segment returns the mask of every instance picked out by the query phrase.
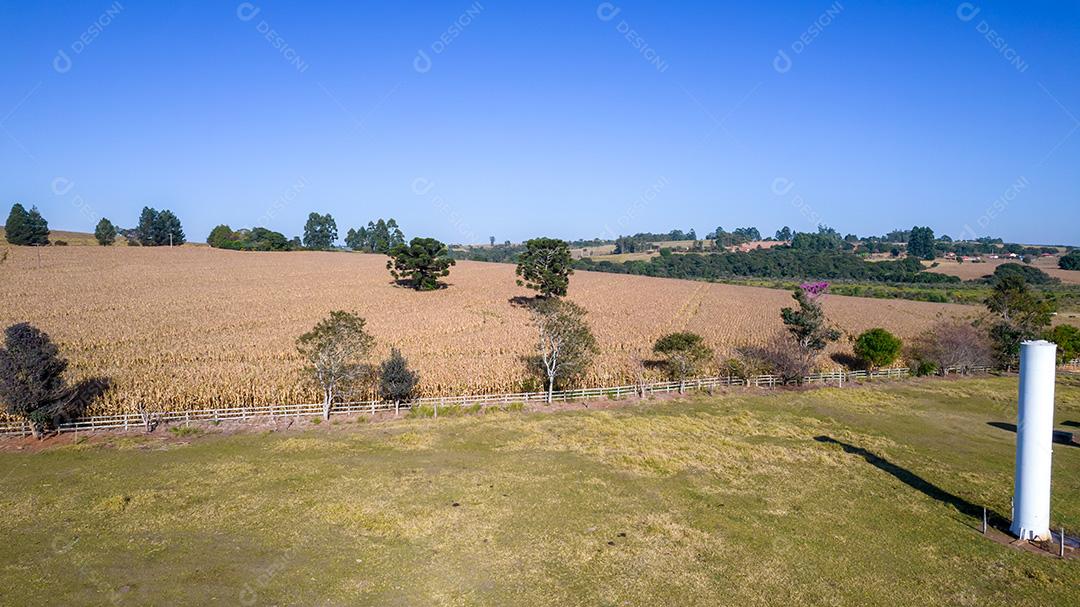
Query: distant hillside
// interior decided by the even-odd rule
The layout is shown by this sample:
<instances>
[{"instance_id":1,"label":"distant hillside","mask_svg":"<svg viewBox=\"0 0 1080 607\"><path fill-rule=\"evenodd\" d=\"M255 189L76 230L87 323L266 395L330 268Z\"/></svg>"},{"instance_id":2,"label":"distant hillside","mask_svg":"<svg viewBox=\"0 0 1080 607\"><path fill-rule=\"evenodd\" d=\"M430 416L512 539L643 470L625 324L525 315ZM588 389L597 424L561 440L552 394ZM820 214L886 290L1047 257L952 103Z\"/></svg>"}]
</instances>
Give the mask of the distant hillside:
<instances>
[{"instance_id":1,"label":"distant hillside","mask_svg":"<svg viewBox=\"0 0 1080 607\"><path fill-rule=\"evenodd\" d=\"M58 230L51 230L49 235L50 243L54 243L61 240L71 246L98 246L97 240L92 233L77 232ZM122 236L118 235L116 240L115 245L120 246L127 246L127 240ZM7 244L5 231L3 227L0 227L0 244Z\"/></svg>"}]
</instances>

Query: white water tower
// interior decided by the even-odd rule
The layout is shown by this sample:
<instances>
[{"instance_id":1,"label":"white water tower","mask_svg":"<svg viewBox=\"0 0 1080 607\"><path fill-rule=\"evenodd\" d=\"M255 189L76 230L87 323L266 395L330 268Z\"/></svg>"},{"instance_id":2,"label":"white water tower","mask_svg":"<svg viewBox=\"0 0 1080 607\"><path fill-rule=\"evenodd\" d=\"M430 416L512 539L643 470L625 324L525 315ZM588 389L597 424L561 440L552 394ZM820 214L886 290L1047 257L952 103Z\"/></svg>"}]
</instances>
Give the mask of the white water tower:
<instances>
[{"instance_id":1,"label":"white water tower","mask_svg":"<svg viewBox=\"0 0 1080 607\"><path fill-rule=\"evenodd\" d=\"M1050 539L1050 519L1051 469L1053 437L1053 413L1056 365L1056 345L1043 340L1022 342L1020 350L1020 370L1014 493L1013 499L1011 533L1021 539Z\"/></svg>"}]
</instances>

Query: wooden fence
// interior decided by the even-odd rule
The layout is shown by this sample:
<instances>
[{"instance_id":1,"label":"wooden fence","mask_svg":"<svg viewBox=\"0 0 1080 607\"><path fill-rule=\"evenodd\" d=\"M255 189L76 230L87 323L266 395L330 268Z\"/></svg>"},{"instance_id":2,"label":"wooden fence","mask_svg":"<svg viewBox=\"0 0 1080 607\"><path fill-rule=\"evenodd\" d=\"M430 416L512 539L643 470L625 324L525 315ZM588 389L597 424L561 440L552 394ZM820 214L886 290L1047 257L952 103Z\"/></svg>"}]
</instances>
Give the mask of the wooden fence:
<instances>
[{"instance_id":1,"label":"wooden fence","mask_svg":"<svg viewBox=\"0 0 1080 607\"><path fill-rule=\"evenodd\" d=\"M153 424L205 421L244 420L254 418L269 419L323 415L322 403L231 407L165 412L139 412L81 417L59 424L60 433L98 430L137 429ZM558 391L552 392L552 400L558 402L605 398L618 398L723 387L747 386L756 387L773 387L786 384L782 377L775 375L759 375L746 378L724 376L688 379L682 382L672 381ZM398 412L419 406L430 406L437 417L439 408L473 406L504 406L513 403L545 402L549 395L544 391L500 394L428 397L401 404L376 400L336 403L331 407L331 414ZM873 371L836 371L812 374L801 379L804 384L842 384L854 380L880 378L904 378L910 375L909 368L889 368ZM0 423L0 435L27 435L31 433L29 423L22 421ZM990 367L946 368L943 373L985 373L991 371Z\"/></svg>"}]
</instances>

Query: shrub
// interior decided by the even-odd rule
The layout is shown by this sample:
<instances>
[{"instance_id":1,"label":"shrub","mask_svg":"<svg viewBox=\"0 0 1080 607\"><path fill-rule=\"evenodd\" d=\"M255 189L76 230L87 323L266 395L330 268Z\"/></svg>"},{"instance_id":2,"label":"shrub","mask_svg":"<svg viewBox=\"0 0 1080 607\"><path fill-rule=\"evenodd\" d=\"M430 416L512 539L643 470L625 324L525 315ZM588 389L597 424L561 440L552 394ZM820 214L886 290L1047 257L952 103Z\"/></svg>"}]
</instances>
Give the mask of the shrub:
<instances>
[{"instance_id":1,"label":"shrub","mask_svg":"<svg viewBox=\"0 0 1080 607\"><path fill-rule=\"evenodd\" d=\"M854 346L854 354L870 368L883 367L895 361L901 352L902 344L901 340L883 328L873 328L864 332L857 337Z\"/></svg>"},{"instance_id":2,"label":"shrub","mask_svg":"<svg viewBox=\"0 0 1080 607\"><path fill-rule=\"evenodd\" d=\"M68 242L61 240L57 240L52 242L53 246L68 246Z\"/></svg>"}]
</instances>

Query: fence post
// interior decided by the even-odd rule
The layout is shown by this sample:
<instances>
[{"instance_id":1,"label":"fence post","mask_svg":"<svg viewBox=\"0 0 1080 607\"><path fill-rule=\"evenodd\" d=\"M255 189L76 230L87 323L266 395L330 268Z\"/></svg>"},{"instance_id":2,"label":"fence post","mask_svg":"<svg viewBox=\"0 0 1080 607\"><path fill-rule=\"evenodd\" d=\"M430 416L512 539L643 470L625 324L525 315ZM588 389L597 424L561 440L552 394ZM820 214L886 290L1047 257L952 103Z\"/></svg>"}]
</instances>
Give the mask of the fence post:
<instances>
[{"instance_id":1,"label":"fence post","mask_svg":"<svg viewBox=\"0 0 1080 607\"><path fill-rule=\"evenodd\" d=\"M395 400L395 416L396 418L399 414L399 401Z\"/></svg>"},{"instance_id":2,"label":"fence post","mask_svg":"<svg viewBox=\"0 0 1080 607\"><path fill-rule=\"evenodd\" d=\"M435 401L433 404L434 409L434 413L433 418L437 420L438 413L439 401ZM444 399L439 399L442 400Z\"/></svg>"}]
</instances>

